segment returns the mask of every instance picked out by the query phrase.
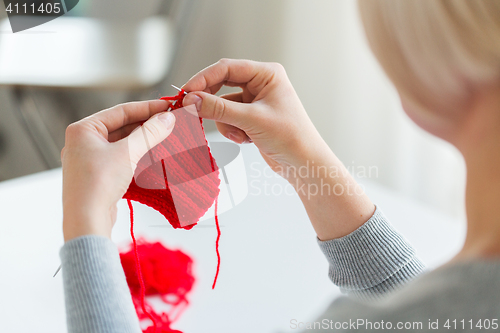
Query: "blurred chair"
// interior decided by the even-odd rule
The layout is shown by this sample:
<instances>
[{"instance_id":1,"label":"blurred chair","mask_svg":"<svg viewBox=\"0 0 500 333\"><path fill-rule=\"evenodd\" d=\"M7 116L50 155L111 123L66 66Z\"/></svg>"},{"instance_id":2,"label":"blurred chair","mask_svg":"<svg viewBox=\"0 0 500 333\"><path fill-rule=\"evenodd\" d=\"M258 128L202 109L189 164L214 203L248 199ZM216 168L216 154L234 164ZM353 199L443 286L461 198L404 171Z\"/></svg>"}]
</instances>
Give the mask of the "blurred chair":
<instances>
[{"instance_id":1,"label":"blurred chair","mask_svg":"<svg viewBox=\"0 0 500 333\"><path fill-rule=\"evenodd\" d=\"M133 17L135 6L143 2L128 1L95 1L94 17L77 17L66 15L39 26L15 34L3 33L0 38L0 85L14 87L14 98L17 102L19 112L15 112L18 120L26 129L31 139L37 148L47 168L60 166L60 148L56 145L36 104L26 91L28 87L95 89L121 89L130 93L152 88L166 79L178 50L178 46L189 20L191 0L164 1L160 0L148 0L149 7L157 6L156 16L136 10L139 17ZM128 8L127 14L123 17L110 15L116 12L116 8ZM4 19L0 24L0 31L10 31L9 20Z\"/></svg>"}]
</instances>

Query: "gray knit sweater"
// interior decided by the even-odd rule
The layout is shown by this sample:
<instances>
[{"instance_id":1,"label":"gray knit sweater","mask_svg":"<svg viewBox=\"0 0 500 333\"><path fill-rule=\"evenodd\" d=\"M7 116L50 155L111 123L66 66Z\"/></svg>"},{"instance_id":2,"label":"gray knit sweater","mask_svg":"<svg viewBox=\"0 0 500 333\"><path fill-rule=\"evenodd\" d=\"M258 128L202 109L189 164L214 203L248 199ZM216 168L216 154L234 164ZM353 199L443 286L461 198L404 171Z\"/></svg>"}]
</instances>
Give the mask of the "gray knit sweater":
<instances>
[{"instance_id":1,"label":"gray knit sweater","mask_svg":"<svg viewBox=\"0 0 500 333\"><path fill-rule=\"evenodd\" d=\"M309 322L290 322L290 329L307 332L396 331L432 332L441 331L500 332L500 260L478 261L444 266L432 272L424 273L424 266L409 243L391 226L378 207L374 214L364 225L345 237L325 242L318 242L330 265L329 277L346 295L334 300L320 317ZM83 236L67 242L60 251L64 285L68 332L141 332L120 262L116 246L108 238L97 236Z\"/></svg>"}]
</instances>

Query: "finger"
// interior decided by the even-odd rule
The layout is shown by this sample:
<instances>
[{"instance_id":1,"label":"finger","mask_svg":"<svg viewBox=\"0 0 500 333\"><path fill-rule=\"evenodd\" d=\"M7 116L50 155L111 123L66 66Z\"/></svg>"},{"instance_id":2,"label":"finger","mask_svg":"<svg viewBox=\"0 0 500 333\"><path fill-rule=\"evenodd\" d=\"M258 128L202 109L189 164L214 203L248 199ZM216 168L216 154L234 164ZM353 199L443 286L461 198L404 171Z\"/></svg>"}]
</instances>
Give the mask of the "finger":
<instances>
[{"instance_id":1,"label":"finger","mask_svg":"<svg viewBox=\"0 0 500 333\"><path fill-rule=\"evenodd\" d=\"M239 83L228 81L224 81L212 86L211 86L205 89L204 92L215 94L224 86L231 87L238 87L243 89L246 88L247 84L247 82Z\"/></svg>"},{"instance_id":2,"label":"finger","mask_svg":"<svg viewBox=\"0 0 500 333\"><path fill-rule=\"evenodd\" d=\"M142 126L140 125L144 122L135 122L137 123L129 124L108 134L108 141L111 142L115 142L120 140L126 137L132 133L137 127Z\"/></svg>"},{"instance_id":3,"label":"finger","mask_svg":"<svg viewBox=\"0 0 500 333\"><path fill-rule=\"evenodd\" d=\"M186 107L191 105L195 106L199 116L203 118L211 119L236 126L236 127L243 128L251 122L257 106L245 103L234 102L205 92L198 92L194 93L189 93L184 97L183 104Z\"/></svg>"},{"instance_id":4,"label":"finger","mask_svg":"<svg viewBox=\"0 0 500 333\"><path fill-rule=\"evenodd\" d=\"M128 145L130 160L134 169L137 164L144 154L145 154L152 148L165 139L173 130L175 122L175 116L170 112L164 112L157 116L152 117L136 130L127 137L118 142L120 143Z\"/></svg>"},{"instance_id":5,"label":"finger","mask_svg":"<svg viewBox=\"0 0 500 333\"><path fill-rule=\"evenodd\" d=\"M146 120L158 113L167 110L170 104L170 101L158 100L152 100L148 101L135 102L120 104L111 108L101 111L82 120L91 122L95 124L98 130L107 132L106 134L117 130L127 125Z\"/></svg>"},{"instance_id":6,"label":"finger","mask_svg":"<svg viewBox=\"0 0 500 333\"><path fill-rule=\"evenodd\" d=\"M243 96L242 92L238 92L236 93L232 93L219 96L221 97L221 98L229 100L235 102L242 103L243 101Z\"/></svg>"},{"instance_id":7,"label":"finger","mask_svg":"<svg viewBox=\"0 0 500 333\"><path fill-rule=\"evenodd\" d=\"M234 85L243 84L247 84L247 88L253 95L257 95L268 82L274 77L274 73L283 68L280 65L271 63L264 63L246 60L223 59L218 62L204 69L191 78L182 88L189 92L202 91L214 93L210 87L219 87L223 84L229 82Z\"/></svg>"},{"instance_id":8,"label":"finger","mask_svg":"<svg viewBox=\"0 0 500 333\"><path fill-rule=\"evenodd\" d=\"M241 103L250 103L254 101L255 100L255 96L251 94L248 90L244 89L244 90L240 92L227 94L220 96L222 98Z\"/></svg>"},{"instance_id":9,"label":"finger","mask_svg":"<svg viewBox=\"0 0 500 333\"><path fill-rule=\"evenodd\" d=\"M232 141L239 144L252 142L252 141L243 130L231 125L219 122L216 122L216 124L217 128L222 135Z\"/></svg>"}]
</instances>

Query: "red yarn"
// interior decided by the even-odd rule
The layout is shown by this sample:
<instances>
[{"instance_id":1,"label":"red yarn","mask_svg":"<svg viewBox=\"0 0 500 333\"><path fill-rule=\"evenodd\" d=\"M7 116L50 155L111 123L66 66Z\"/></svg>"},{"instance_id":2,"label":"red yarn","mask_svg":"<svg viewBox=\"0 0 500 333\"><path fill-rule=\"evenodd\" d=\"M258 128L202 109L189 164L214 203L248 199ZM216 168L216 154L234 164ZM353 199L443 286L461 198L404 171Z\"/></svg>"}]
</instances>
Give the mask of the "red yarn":
<instances>
[{"instance_id":1,"label":"red yarn","mask_svg":"<svg viewBox=\"0 0 500 333\"><path fill-rule=\"evenodd\" d=\"M143 313L149 317L153 323L154 327L154 332L156 332L157 325L155 320L151 314L146 310L145 299L145 287L144 280L142 274L141 266L138 252L137 245L133 230L134 224L133 207L131 201L127 199L128 206L130 211L130 217L131 225L130 230L133 243L133 253L135 257L135 270L140 287L139 292L140 303ZM124 268L125 274L130 271L125 269L125 265ZM123 265L123 259L122 261L122 267Z\"/></svg>"},{"instance_id":2,"label":"red yarn","mask_svg":"<svg viewBox=\"0 0 500 333\"><path fill-rule=\"evenodd\" d=\"M219 223L217 214L218 198L216 198L215 201L215 208L214 206L215 212L215 222L217 230L216 248L217 260L217 265L216 274L213 282L212 289L214 289L217 281L220 267L220 260L219 245L220 235L221 235Z\"/></svg>"},{"instance_id":3,"label":"red yarn","mask_svg":"<svg viewBox=\"0 0 500 333\"><path fill-rule=\"evenodd\" d=\"M154 332L161 333L181 333L180 331L171 329L170 325L179 317L188 304L187 295L192 288L194 283L192 268L193 261L189 256L178 250L171 250L166 248L159 242L149 243L142 239L136 241L133 231L133 207L131 201L127 199L130 210L132 243L133 247L130 251L120 254L120 258L131 293L135 308L140 320L150 319L154 323L142 332L150 333ZM158 295L170 308L168 312L157 313L144 296Z\"/></svg>"},{"instance_id":4,"label":"red yarn","mask_svg":"<svg viewBox=\"0 0 500 333\"><path fill-rule=\"evenodd\" d=\"M163 214L174 228L191 229L212 205L219 192L220 181L218 168L210 152L203 130L201 118L194 116L184 110L180 110L185 91L181 91L178 95L171 97L162 97L162 99L175 102L170 106L176 118L176 123L172 132L165 140L153 148L139 161L132 181L123 198L140 202L153 208Z\"/></svg>"},{"instance_id":5,"label":"red yarn","mask_svg":"<svg viewBox=\"0 0 500 333\"><path fill-rule=\"evenodd\" d=\"M221 233L217 214L219 187L218 169L203 132L202 119L194 117L185 111L176 113L176 123L174 129L167 139L150 150L139 162L132 181L124 197L127 201L130 210L131 232L133 243L133 251L120 255L139 319L143 320L148 318L154 323L143 332L148 333L183 333L170 328L170 324L177 318L188 303L186 296L194 282L191 272L192 260L182 252L165 249L160 243L149 244L142 240L136 242L133 230L133 208L131 199L149 206L163 214L174 228L191 229L205 213L215 200L215 221L217 229L216 251L217 257L217 268L212 287L214 289L219 275L220 263L219 242ZM173 312L157 314L145 299L145 295L160 295L164 302L171 305L177 313L171 320ZM160 98L174 102L171 105L172 111L182 108L184 93L183 89L177 96ZM139 255L139 251L143 260L142 269ZM210 170L207 166L206 160L210 161ZM182 306L181 310L175 310Z\"/></svg>"}]
</instances>

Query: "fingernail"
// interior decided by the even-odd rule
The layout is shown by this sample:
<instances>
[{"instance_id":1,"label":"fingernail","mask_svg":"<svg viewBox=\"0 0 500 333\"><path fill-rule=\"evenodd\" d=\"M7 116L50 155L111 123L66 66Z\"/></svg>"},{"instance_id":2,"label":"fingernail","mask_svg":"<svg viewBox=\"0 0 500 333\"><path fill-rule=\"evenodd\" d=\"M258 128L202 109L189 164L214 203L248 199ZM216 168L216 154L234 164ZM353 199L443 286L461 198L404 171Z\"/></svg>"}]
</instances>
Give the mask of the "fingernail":
<instances>
[{"instance_id":1,"label":"fingernail","mask_svg":"<svg viewBox=\"0 0 500 333\"><path fill-rule=\"evenodd\" d=\"M241 141L238 134L237 134L233 132L229 132L227 135L228 139L229 139L237 143L242 143L239 141Z\"/></svg>"},{"instance_id":2,"label":"fingernail","mask_svg":"<svg viewBox=\"0 0 500 333\"><path fill-rule=\"evenodd\" d=\"M201 110L202 102L202 98L195 94L188 94L184 99L183 101L183 105L186 106L194 104L198 112Z\"/></svg>"},{"instance_id":3,"label":"fingernail","mask_svg":"<svg viewBox=\"0 0 500 333\"><path fill-rule=\"evenodd\" d=\"M158 118L164 125L167 129L169 129L173 127L174 121L174 115L170 112L164 112L159 115Z\"/></svg>"}]
</instances>

